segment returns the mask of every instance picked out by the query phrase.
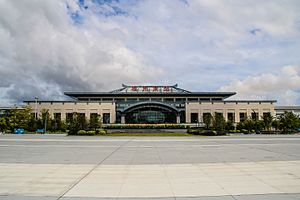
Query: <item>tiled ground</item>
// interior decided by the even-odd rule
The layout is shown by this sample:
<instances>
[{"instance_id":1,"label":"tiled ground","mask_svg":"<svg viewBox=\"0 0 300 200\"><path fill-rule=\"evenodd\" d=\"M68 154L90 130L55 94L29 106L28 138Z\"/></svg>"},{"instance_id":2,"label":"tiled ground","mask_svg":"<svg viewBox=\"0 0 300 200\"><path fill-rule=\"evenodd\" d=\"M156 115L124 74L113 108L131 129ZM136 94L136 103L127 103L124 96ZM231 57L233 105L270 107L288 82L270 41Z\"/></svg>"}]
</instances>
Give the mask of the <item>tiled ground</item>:
<instances>
[{"instance_id":1,"label":"tiled ground","mask_svg":"<svg viewBox=\"0 0 300 200\"><path fill-rule=\"evenodd\" d=\"M38 136L0 136L0 199L13 200L25 199L32 200L39 199L46 200L61 199L68 200L141 199L174 199L178 200L191 199L225 200L278 199L300 199L300 163L299 154L300 140L298 136L268 137L263 136L257 137L191 138L75 138L59 136L46 136L42 138Z\"/></svg>"}]
</instances>

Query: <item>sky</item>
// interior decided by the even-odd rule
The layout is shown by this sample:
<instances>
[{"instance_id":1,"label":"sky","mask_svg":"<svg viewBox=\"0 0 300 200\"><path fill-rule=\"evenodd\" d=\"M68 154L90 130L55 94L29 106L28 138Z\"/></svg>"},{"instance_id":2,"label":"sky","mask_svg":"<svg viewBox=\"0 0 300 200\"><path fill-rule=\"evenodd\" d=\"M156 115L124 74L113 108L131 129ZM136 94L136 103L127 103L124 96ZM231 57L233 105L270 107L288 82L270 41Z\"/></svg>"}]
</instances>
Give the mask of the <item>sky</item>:
<instances>
[{"instance_id":1,"label":"sky","mask_svg":"<svg viewBox=\"0 0 300 200\"><path fill-rule=\"evenodd\" d=\"M294 0L129 0L0 0L0 106L19 104L24 100L32 100L37 97L42 100L63 100L67 98L62 94L66 91L108 91L120 88L121 84L158 85L173 85L178 83L179 87L192 91L232 91L237 93L232 99L247 99L278 100L277 105L300 105L300 0Z\"/></svg>"}]
</instances>

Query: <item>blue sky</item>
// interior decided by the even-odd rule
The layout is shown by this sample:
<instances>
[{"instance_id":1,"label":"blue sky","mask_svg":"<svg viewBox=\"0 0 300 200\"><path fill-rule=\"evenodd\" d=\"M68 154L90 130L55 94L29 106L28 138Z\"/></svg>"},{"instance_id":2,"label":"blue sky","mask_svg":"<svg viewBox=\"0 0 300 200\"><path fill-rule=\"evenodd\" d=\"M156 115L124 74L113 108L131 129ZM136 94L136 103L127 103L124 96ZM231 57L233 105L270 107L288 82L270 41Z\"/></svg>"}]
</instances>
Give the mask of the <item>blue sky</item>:
<instances>
[{"instance_id":1,"label":"blue sky","mask_svg":"<svg viewBox=\"0 0 300 200\"><path fill-rule=\"evenodd\" d=\"M180 87L194 91L237 91L236 99L277 99L279 105L291 105L300 104L300 11L300 2L296 0L239 1L229 0L220 1L214 0L84 0L26 0L22 1L12 0L0 2L0 42L1 47L0 54L0 73L3 78L0 81L0 105L17 103L38 96L42 99L64 99L63 91L106 91L120 87L121 83L132 84L173 84L178 83Z\"/></svg>"}]
</instances>

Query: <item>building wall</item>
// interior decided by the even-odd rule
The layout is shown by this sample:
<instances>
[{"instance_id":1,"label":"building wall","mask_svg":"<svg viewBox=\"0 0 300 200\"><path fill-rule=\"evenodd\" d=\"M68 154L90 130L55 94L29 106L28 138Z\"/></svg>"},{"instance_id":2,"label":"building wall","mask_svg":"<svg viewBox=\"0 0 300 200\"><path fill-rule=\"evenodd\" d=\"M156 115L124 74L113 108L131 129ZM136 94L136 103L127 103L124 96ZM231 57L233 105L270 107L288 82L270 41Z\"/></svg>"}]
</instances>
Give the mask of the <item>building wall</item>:
<instances>
[{"instance_id":1,"label":"building wall","mask_svg":"<svg viewBox=\"0 0 300 200\"><path fill-rule=\"evenodd\" d=\"M187 123L191 123L191 113L198 113L198 118L200 122L203 122L203 113L209 113L214 114L215 112L222 113L224 117L227 121L227 113L234 113L235 117L235 122L240 122L240 120L239 113L242 112L246 113L247 117L251 117L251 113L254 111L259 114L258 115L258 116L260 120L263 115L263 113L270 112L272 116L275 116L275 112L273 103L269 102L240 102L236 101L238 102L187 102L186 105L186 121Z\"/></svg>"},{"instance_id":2,"label":"building wall","mask_svg":"<svg viewBox=\"0 0 300 200\"><path fill-rule=\"evenodd\" d=\"M90 113L95 113L99 114L103 117L103 113L110 113L110 123L114 123L116 119L115 103L111 102L103 102L99 103L93 102L53 102L42 102L37 104L37 113L40 114L42 109L48 109L51 117L53 118L54 117L54 113L61 113L61 119L64 120L66 119L66 113L71 113L75 112L80 113L84 113L88 120L90 117ZM32 109L32 113L36 113L36 103L34 102L28 104L31 108Z\"/></svg>"},{"instance_id":3,"label":"building wall","mask_svg":"<svg viewBox=\"0 0 300 200\"><path fill-rule=\"evenodd\" d=\"M285 111L294 113L295 114L299 116L300 116L300 106L275 106L275 110L276 114L277 117L283 114L284 114Z\"/></svg>"},{"instance_id":4,"label":"building wall","mask_svg":"<svg viewBox=\"0 0 300 200\"><path fill-rule=\"evenodd\" d=\"M257 112L260 120L264 113L270 112L272 116L276 117L275 116L274 104L271 102L232 102L220 102L185 102L186 112L186 123L191 123L191 113L197 113L198 115L199 122L203 122L203 113L209 113L214 114L215 112L222 113L225 119L227 120L227 113L234 113L234 118L235 122L240 122L240 118L239 113L246 113L246 117L251 117L251 112ZM114 102L55 102L39 102L37 105L37 111L39 115L42 108L43 109L48 109L51 117L53 118L55 113L61 113L62 120L66 120L66 113L71 113L75 112L80 113L84 113L88 120L91 113L97 113L103 116L103 113L110 113L110 123L115 123L116 119L116 106ZM31 102L27 104L32 108L32 113L36 112L36 102Z\"/></svg>"}]
</instances>

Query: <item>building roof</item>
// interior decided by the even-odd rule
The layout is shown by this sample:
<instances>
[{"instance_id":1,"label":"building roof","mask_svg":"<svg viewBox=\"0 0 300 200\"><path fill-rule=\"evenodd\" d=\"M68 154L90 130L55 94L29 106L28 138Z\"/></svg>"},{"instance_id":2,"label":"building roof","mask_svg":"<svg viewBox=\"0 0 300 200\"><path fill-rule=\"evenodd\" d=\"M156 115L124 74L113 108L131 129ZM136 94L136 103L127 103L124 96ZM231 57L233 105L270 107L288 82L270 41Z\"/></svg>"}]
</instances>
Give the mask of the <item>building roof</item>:
<instances>
[{"instance_id":1,"label":"building roof","mask_svg":"<svg viewBox=\"0 0 300 200\"><path fill-rule=\"evenodd\" d=\"M65 92L64 94L75 99L82 97L127 97L132 96L130 97L147 96L169 96L192 97L214 97L227 98L231 96L237 94L234 92L193 92L179 88L177 84L173 85L166 85L168 86L159 85L155 86L151 85L128 85L122 84L122 88L117 89L109 92Z\"/></svg>"},{"instance_id":2,"label":"building roof","mask_svg":"<svg viewBox=\"0 0 300 200\"><path fill-rule=\"evenodd\" d=\"M275 106L275 110L300 110L300 106Z\"/></svg>"}]
</instances>

